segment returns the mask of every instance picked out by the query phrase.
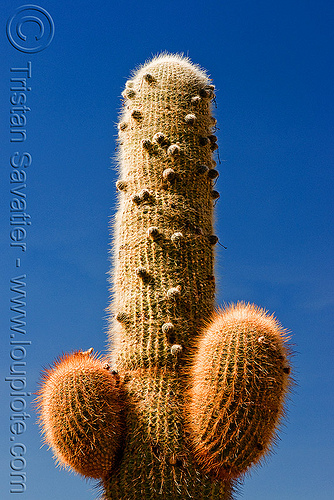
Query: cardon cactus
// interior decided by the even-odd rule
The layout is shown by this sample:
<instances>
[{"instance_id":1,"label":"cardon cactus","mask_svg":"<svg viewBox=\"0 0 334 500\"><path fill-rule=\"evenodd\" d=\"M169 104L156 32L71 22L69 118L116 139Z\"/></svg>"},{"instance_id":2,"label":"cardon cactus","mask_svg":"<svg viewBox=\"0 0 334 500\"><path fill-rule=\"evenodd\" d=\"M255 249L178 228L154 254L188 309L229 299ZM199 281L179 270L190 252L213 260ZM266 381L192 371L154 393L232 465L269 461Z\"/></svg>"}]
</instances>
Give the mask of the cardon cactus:
<instances>
[{"instance_id":1,"label":"cardon cactus","mask_svg":"<svg viewBox=\"0 0 334 500\"><path fill-rule=\"evenodd\" d=\"M59 461L88 477L100 478L105 500L122 500L231 499L236 481L269 450L284 409L284 398L289 386L289 363L284 330L273 317L255 306L241 303L216 312L214 305L215 279L213 273L214 247L219 241L213 230L212 212L214 204L219 195L214 186L218 173L212 153L218 148L211 102L214 97L214 88L205 71L181 56L162 54L140 68L126 84L123 106L119 124L119 155L120 177L116 185L119 195L119 206L114 226L113 265L111 276L113 301L110 306L110 351L107 365L88 352L65 357L46 373L39 395L40 416L47 443L52 446Z\"/></svg>"}]
</instances>

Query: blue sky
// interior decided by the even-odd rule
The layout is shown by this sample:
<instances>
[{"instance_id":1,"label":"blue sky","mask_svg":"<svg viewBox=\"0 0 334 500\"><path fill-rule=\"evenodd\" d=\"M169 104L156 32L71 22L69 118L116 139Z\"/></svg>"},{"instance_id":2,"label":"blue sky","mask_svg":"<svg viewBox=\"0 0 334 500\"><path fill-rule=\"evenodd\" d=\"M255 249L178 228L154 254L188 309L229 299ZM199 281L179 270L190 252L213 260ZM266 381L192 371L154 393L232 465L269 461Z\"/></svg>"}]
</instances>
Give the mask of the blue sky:
<instances>
[{"instance_id":1,"label":"blue sky","mask_svg":"<svg viewBox=\"0 0 334 500\"><path fill-rule=\"evenodd\" d=\"M1 59L1 200L1 355L1 496L6 500L14 496L9 493L10 433L10 404L9 383L4 380L10 369L10 279L26 274L26 338L31 342L26 351L27 391L35 392L41 369L63 352L92 347L105 353L105 308L108 302L108 221L115 212L116 191L115 139L121 92L132 69L160 51L182 52L208 70L216 86L220 176L216 186L221 195L215 212L216 232L227 249L219 248L216 256L217 303L241 300L254 302L276 314L283 325L291 331L295 347L294 374L297 382L277 451L264 466L247 477L238 498L249 500L328 500L333 498L333 288L333 140L334 6L332 1L210 1L127 2L45 1L37 3L51 14L55 27L54 39L46 49L32 54L15 50L6 37L6 21L23 2L8 0L1 5L0 55ZM28 500L69 498L91 500L97 496L93 485L72 474L54 468L51 452L41 445L35 414L28 404L32 397L27 396L26 431L19 437L26 448L27 491L19 497ZM10 157L16 152L29 152L33 162L28 166L25 192L31 225L27 226L26 253L10 246ZM32 69L27 98L26 142L10 143L10 68L24 68L30 60ZM26 36L33 36L31 23Z\"/></svg>"}]
</instances>

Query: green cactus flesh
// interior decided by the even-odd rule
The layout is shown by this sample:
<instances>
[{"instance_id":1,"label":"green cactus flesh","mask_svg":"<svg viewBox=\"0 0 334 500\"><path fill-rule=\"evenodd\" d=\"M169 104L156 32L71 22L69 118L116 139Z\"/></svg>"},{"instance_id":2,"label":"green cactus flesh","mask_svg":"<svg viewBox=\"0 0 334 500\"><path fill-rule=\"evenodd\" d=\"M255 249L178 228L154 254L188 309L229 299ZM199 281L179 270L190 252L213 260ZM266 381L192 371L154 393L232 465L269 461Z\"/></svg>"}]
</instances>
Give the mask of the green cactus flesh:
<instances>
[{"instance_id":1,"label":"green cactus flesh","mask_svg":"<svg viewBox=\"0 0 334 500\"><path fill-rule=\"evenodd\" d=\"M243 329L227 324L215 337L214 308L215 279L213 273L214 246L219 240L213 232L213 206L220 194L213 187L218 174L212 153L218 148L211 102L214 97L214 88L205 72L186 58L176 55L162 54L137 70L123 92L124 102L119 124L119 153L120 177L116 184L119 195L119 205L113 230L114 234L109 337L112 384L108 386L112 394L108 426L101 439L98 426L90 430L92 442L106 444L108 432L112 434L107 460L95 468L89 465L90 477L100 477L104 500L173 500L191 498L198 500L231 500L238 476L259 460L268 448L283 408L284 395L288 386L286 376L287 362L280 330L273 349L269 334L253 330L252 307L243 305ZM62 371L58 370L58 377L48 377L41 391L40 413L44 432L50 437L50 422L57 427L70 455L73 436L55 413L51 415L47 395L62 385ZM82 382L66 386L72 402L65 410L63 421L75 421L82 413ZM100 389L97 396L87 403L91 415L101 415L105 420L105 411L97 407L101 404ZM257 397L257 387L265 389L265 396ZM265 338L263 345L254 347L259 336ZM119 408L122 408L123 426L118 423ZM252 376L249 371L262 362ZM66 463L73 464L75 458L70 456ZM263 380L268 372L271 382ZM245 405L254 408L244 412ZM212 386L206 385L211 376ZM240 433L234 431L240 424ZM268 341L269 351L264 354ZM57 443L49 442L56 449Z\"/></svg>"}]
</instances>

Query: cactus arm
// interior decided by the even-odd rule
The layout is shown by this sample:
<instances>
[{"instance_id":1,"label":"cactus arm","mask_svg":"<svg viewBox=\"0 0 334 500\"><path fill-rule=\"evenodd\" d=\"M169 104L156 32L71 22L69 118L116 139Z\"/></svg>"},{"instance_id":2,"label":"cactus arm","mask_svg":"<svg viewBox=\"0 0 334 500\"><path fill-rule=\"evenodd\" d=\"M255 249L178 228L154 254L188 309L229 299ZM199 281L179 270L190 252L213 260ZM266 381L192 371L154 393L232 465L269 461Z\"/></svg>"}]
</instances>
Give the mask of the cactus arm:
<instances>
[{"instance_id":1,"label":"cactus arm","mask_svg":"<svg viewBox=\"0 0 334 500\"><path fill-rule=\"evenodd\" d=\"M185 416L190 432L195 455L205 472L221 478L239 477L245 474L252 465L258 464L271 449L277 434L277 429L284 414L285 397L291 385L288 342L285 331L275 318L262 309L250 304L238 303L216 313L199 340L189 372L190 385Z\"/></svg>"},{"instance_id":2,"label":"cactus arm","mask_svg":"<svg viewBox=\"0 0 334 500\"><path fill-rule=\"evenodd\" d=\"M92 348L88 351L68 354L58 359L51 368L45 370L42 383L36 403L40 414L40 421L43 431L45 444L52 448L58 465L66 468L70 468L88 478L100 478L105 476L115 465L122 442L123 429L122 416L122 400L115 375L110 373L108 364L92 354Z\"/></svg>"}]
</instances>

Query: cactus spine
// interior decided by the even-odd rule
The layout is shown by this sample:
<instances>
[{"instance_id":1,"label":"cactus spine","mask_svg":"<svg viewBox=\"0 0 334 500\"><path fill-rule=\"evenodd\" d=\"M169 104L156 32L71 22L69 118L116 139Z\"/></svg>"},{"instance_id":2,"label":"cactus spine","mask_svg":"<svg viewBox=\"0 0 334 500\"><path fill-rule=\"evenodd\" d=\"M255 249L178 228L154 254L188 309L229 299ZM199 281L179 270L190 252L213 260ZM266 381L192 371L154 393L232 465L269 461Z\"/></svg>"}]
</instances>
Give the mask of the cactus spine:
<instances>
[{"instance_id":1,"label":"cactus spine","mask_svg":"<svg viewBox=\"0 0 334 500\"><path fill-rule=\"evenodd\" d=\"M113 386L111 412L118 412L117 400L122 401L125 431L117 424L118 420L109 418L104 441L110 433L110 461L106 464L102 459L92 477L101 477L105 500L172 500L188 498L199 500L231 500L235 480L268 449L283 407L283 401L288 383L284 369L287 365L283 333L273 319L254 307L240 304L236 308L243 319L238 325L214 316L214 300L213 249L219 238L213 233L212 213L214 201L220 196L213 186L218 174L212 157L217 145L211 108L214 88L205 72L182 56L163 54L137 70L123 92L124 105L119 124L119 153L120 177L116 184L119 194L119 206L114 227L111 318L109 332L111 365L118 378L119 387ZM74 432L49 407L44 396L40 404L41 419L47 438L54 424L70 444L67 448L70 455ZM82 382L65 386L74 402L66 409L65 421L76 410L80 416L83 401L78 397ZM46 379L44 393L55 392L65 375ZM86 403L96 415L102 398L87 395ZM73 466L75 449L67 463ZM57 450L57 443L49 439L49 443ZM93 430L92 441L99 439ZM269 329L276 326L275 334Z\"/></svg>"}]
</instances>

